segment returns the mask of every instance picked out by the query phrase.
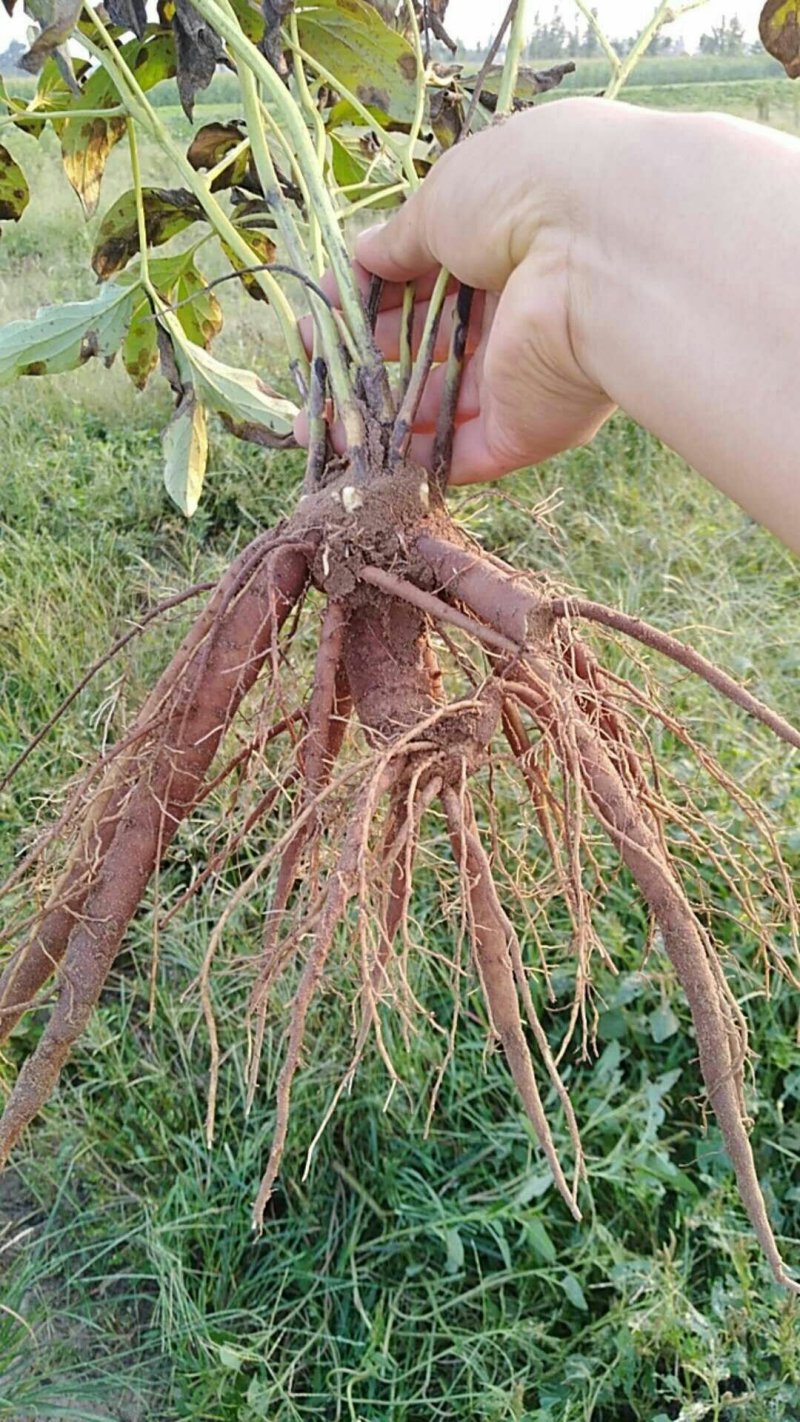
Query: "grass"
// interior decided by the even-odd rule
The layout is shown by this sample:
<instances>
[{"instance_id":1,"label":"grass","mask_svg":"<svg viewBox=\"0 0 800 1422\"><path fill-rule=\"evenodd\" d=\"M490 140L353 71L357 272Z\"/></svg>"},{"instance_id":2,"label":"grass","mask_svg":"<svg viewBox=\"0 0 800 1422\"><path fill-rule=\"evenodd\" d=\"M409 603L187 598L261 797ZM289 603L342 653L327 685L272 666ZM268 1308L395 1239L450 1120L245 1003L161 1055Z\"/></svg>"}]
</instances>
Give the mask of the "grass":
<instances>
[{"instance_id":1,"label":"grass","mask_svg":"<svg viewBox=\"0 0 800 1422\"><path fill-rule=\"evenodd\" d=\"M0 1182L0 1419L249 1422L321 1418L347 1422L423 1422L456 1418L529 1422L778 1422L800 1416L800 1356L794 1304L772 1285L753 1244L713 1127L704 1136L687 1014L658 952L643 962L645 924L624 876L613 880L600 927L622 971L599 979L598 1059L567 1071L590 1160L584 1224L575 1226L555 1196L499 1056L489 1054L473 987L429 1137L422 1132L440 1041L424 1024L407 1046L388 1029L404 1084L387 1109L383 1065L370 1054L319 1147L308 1182L300 1181L306 1146L350 1055L349 983L343 944L316 1019L301 1077L280 1189L262 1241L250 1238L249 1207L268 1143L289 981L280 990L267 1043L264 1091L245 1122L240 1024L244 991L237 965L258 933L258 906L236 922L215 988L226 1056L215 1149L202 1144L208 1055L191 986L219 900L196 905L164 933L156 1021L148 1026L149 913L139 914L95 1018L49 1106ZM158 430L168 410L163 391L135 397L120 370L89 367L60 382L22 381L0 407L0 630L3 648L0 747L8 760L143 602L220 571L238 547L287 507L299 472L296 456L271 458L215 431L207 493L197 517L186 526L162 491ZM796 719L800 628L797 565L778 544L621 415L587 448L491 489L458 495L462 517L493 549L680 632ZM796 1004L781 983L767 1003L748 935L725 919L725 888L705 865L704 883L748 1010L759 1063L752 1103L757 1158L789 1263L800 1261L800 1054L795 1043ZM86 691L0 803L0 856L9 863L52 797L98 741L124 721L186 619L183 615L152 633ZM790 755L701 686L659 666L673 706L771 815L790 862L800 864L800 791ZM9 316L70 291L90 239L72 202L41 188L20 227L4 235ZM720 821L745 829L665 734L659 750L678 787L690 781ZM448 979L432 956L420 956L414 986L441 1023L453 1010ZM414 907L419 939L447 952L454 926L443 921L427 874ZM263 308L240 301L226 339L229 352L263 352ZM168 890L205 851L208 819L181 833ZM30 1019L14 1033L1 1071L7 1081L41 1029ZM557 542L530 515L534 504L558 491ZM553 950L564 992L570 976L562 925L553 923ZM54 155L22 139L47 177ZM122 183L121 167L111 169L105 203Z\"/></svg>"}]
</instances>

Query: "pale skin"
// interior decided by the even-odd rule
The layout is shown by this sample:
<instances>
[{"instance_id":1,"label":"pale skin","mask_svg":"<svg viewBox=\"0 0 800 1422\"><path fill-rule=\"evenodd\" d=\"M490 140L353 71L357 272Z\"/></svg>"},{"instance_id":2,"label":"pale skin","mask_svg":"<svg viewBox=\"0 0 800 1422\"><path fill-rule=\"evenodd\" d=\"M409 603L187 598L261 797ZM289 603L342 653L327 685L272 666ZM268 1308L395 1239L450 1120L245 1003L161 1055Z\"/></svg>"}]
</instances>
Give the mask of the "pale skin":
<instances>
[{"instance_id":1,"label":"pale skin","mask_svg":"<svg viewBox=\"0 0 800 1422\"><path fill-rule=\"evenodd\" d=\"M400 283L418 280L418 321L440 265L478 291L457 417L451 478L454 484L489 480L590 440L617 405L655 434L793 549L800 553L800 285L800 140L722 115L673 115L592 99L565 99L517 115L454 148L439 161L421 187L388 223L361 235L355 248L359 274L375 273L387 281L377 338L389 359L398 356ZM422 463L429 462L444 370L431 373L416 423L412 452ZM445 318L437 358L445 356L449 322Z\"/></svg>"}]
</instances>

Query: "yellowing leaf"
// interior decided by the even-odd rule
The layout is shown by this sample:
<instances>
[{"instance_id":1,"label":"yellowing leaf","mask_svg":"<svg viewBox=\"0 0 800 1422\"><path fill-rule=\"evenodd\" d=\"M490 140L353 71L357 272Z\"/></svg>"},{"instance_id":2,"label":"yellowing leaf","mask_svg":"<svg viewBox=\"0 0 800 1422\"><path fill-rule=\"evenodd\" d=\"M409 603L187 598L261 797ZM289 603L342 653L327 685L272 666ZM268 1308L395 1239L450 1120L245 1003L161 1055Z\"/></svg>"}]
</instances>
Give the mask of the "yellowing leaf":
<instances>
[{"instance_id":1,"label":"yellowing leaf","mask_svg":"<svg viewBox=\"0 0 800 1422\"><path fill-rule=\"evenodd\" d=\"M128 260L139 251L139 237L135 193L131 190L121 196L107 212L100 226L96 245L92 257L92 266L100 279L104 280L127 264ZM204 216L199 204L188 191L144 188L142 192L146 234L148 246L158 246Z\"/></svg>"},{"instance_id":2,"label":"yellowing leaf","mask_svg":"<svg viewBox=\"0 0 800 1422\"><path fill-rule=\"evenodd\" d=\"M150 302L146 295L142 295L141 299L134 308L130 324L122 349L122 360L128 374L138 390L144 389L158 360L157 329L153 316Z\"/></svg>"},{"instance_id":3,"label":"yellowing leaf","mask_svg":"<svg viewBox=\"0 0 800 1422\"><path fill-rule=\"evenodd\" d=\"M800 0L767 0L762 9L759 22L759 32L763 45L771 55L780 61L789 77L794 78L800 77Z\"/></svg>"},{"instance_id":4,"label":"yellowing leaf","mask_svg":"<svg viewBox=\"0 0 800 1422\"><path fill-rule=\"evenodd\" d=\"M30 195L28 185L22 170L6 148L0 144L0 221L7 220L18 221L28 204Z\"/></svg>"},{"instance_id":5,"label":"yellowing leaf","mask_svg":"<svg viewBox=\"0 0 800 1422\"><path fill-rule=\"evenodd\" d=\"M205 411L191 393L182 400L162 437L165 485L170 496L185 515L190 518L198 507L207 463L208 443Z\"/></svg>"},{"instance_id":6,"label":"yellowing leaf","mask_svg":"<svg viewBox=\"0 0 800 1422\"><path fill-rule=\"evenodd\" d=\"M407 39L387 24L373 7L362 0L298 0L296 7L300 44L381 120L410 125L415 113L418 76L416 54Z\"/></svg>"},{"instance_id":7,"label":"yellowing leaf","mask_svg":"<svg viewBox=\"0 0 800 1422\"><path fill-rule=\"evenodd\" d=\"M262 229L238 229L252 250L253 256L251 265L272 262L276 254L275 244ZM241 279L243 285L253 300L266 301L267 298L254 274L244 274ZM224 240L221 245L233 268L238 271L242 269L243 263Z\"/></svg>"},{"instance_id":8,"label":"yellowing leaf","mask_svg":"<svg viewBox=\"0 0 800 1422\"><path fill-rule=\"evenodd\" d=\"M283 446L293 441L293 426L297 411L296 406L266 385L254 372L227 365L187 338L172 312L162 315L162 325L170 336L179 377L185 391L193 389L198 400L221 417L228 428L238 436L269 447Z\"/></svg>"},{"instance_id":9,"label":"yellowing leaf","mask_svg":"<svg viewBox=\"0 0 800 1422\"><path fill-rule=\"evenodd\" d=\"M222 327L223 319L221 307L213 292L208 291L204 280L196 268L190 266L179 278L172 294L172 300L179 305L176 314L183 329L189 339L207 349Z\"/></svg>"},{"instance_id":10,"label":"yellowing leaf","mask_svg":"<svg viewBox=\"0 0 800 1422\"><path fill-rule=\"evenodd\" d=\"M107 71L99 67L86 81L79 99L69 101L62 106L74 110L75 116L60 126L62 155L66 175L81 200L87 217L92 215L97 205L102 177L110 151L126 131L126 122L123 116L81 118L81 109L93 110L119 105L119 96ZM157 34L146 41L132 40L121 47L121 54L144 92L175 74L175 49L171 34Z\"/></svg>"}]
</instances>

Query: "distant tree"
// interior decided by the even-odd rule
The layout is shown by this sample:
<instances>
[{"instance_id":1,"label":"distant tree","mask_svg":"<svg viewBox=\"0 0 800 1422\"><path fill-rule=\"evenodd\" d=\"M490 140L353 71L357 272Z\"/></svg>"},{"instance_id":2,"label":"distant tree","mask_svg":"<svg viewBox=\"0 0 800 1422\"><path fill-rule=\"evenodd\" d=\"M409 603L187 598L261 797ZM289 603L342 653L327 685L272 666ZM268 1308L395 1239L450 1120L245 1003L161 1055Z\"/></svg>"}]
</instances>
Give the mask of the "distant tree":
<instances>
[{"instance_id":1,"label":"distant tree","mask_svg":"<svg viewBox=\"0 0 800 1422\"><path fill-rule=\"evenodd\" d=\"M596 30L587 22L584 34L581 40L578 53L581 57L588 58L593 58L600 54L600 46ZM597 9L593 7L592 14L597 19Z\"/></svg>"},{"instance_id":2,"label":"distant tree","mask_svg":"<svg viewBox=\"0 0 800 1422\"><path fill-rule=\"evenodd\" d=\"M26 51L27 46L19 41L12 41L3 53L0 53L0 75L10 75L19 72L19 60Z\"/></svg>"},{"instance_id":3,"label":"distant tree","mask_svg":"<svg viewBox=\"0 0 800 1422\"><path fill-rule=\"evenodd\" d=\"M702 34L699 43L700 52L708 55L731 56L741 55L745 53L745 30L735 13L729 22L723 14L719 26L712 27L711 32Z\"/></svg>"}]
</instances>

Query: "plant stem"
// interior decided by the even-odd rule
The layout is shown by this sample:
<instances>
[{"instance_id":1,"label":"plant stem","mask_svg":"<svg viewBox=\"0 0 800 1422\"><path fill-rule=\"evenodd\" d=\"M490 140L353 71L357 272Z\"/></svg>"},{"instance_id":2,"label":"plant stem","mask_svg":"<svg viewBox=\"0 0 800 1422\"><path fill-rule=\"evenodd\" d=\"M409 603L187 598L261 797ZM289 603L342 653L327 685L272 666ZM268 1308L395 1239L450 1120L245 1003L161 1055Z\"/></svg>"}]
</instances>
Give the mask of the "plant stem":
<instances>
[{"instance_id":1,"label":"plant stem","mask_svg":"<svg viewBox=\"0 0 800 1422\"><path fill-rule=\"evenodd\" d=\"M229 47L241 68L246 67L261 84L264 92L280 115L302 167L316 218L319 222L328 255L338 285L340 303L364 364L375 363L375 349L367 325L364 311L341 234L337 217L302 111L274 69L256 47L244 34L234 13L225 0L194 0L194 7L213 27Z\"/></svg>"},{"instance_id":2,"label":"plant stem","mask_svg":"<svg viewBox=\"0 0 800 1422\"><path fill-rule=\"evenodd\" d=\"M165 125L149 103L95 9L88 11L104 40L104 47L99 46L87 36L82 36L81 42L106 70L112 78L130 113L153 137L177 169L183 181L200 204L213 227L243 266L252 265L253 251L209 189L175 143ZM308 360L301 340L293 310L278 282L266 271L260 271L256 278L273 307L280 324L289 355L292 372L304 398L308 388Z\"/></svg>"},{"instance_id":3,"label":"plant stem","mask_svg":"<svg viewBox=\"0 0 800 1422\"><path fill-rule=\"evenodd\" d=\"M27 122L36 123L52 121L81 120L88 118L97 118L120 117L126 115L126 109L122 104L104 108L90 109L77 108L70 111L29 110L25 109L17 111L13 109L9 100L0 98L0 102L8 103L10 113L0 116L0 128Z\"/></svg>"},{"instance_id":4,"label":"plant stem","mask_svg":"<svg viewBox=\"0 0 800 1422\"><path fill-rule=\"evenodd\" d=\"M507 29L513 19L517 4L517 0L511 0L477 74L459 138L467 134L476 110L486 78ZM580 4L580 0L575 1Z\"/></svg>"},{"instance_id":5,"label":"plant stem","mask_svg":"<svg viewBox=\"0 0 800 1422\"><path fill-rule=\"evenodd\" d=\"M498 96L496 114L508 113L512 107L520 60L525 41L525 23L527 7L527 0L517 0L512 20Z\"/></svg>"},{"instance_id":6,"label":"plant stem","mask_svg":"<svg viewBox=\"0 0 800 1422\"><path fill-rule=\"evenodd\" d=\"M651 19L640 33L633 47L620 63L618 68L605 92L604 98L614 100L645 52L651 41L664 24L671 23L684 13L705 4L705 0L691 0L685 4L674 7L670 4L670 0L660 0Z\"/></svg>"},{"instance_id":7,"label":"plant stem","mask_svg":"<svg viewBox=\"0 0 800 1422\"><path fill-rule=\"evenodd\" d=\"M438 329L450 274L445 268L441 268L430 297L418 355L412 370L410 379L395 420L391 446L393 458L397 459L405 454L411 435L418 406L433 360Z\"/></svg>"},{"instance_id":8,"label":"plant stem","mask_svg":"<svg viewBox=\"0 0 800 1422\"><path fill-rule=\"evenodd\" d=\"M242 64L239 73L240 85L246 122L254 159L265 202L274 219L291 263L299 272L310 274L311 263L288 203L281 192L277 174L262 123L262 114L256 79L249 68ZM311 293L312 311L323 348L334 397L349 444L363 442L363 423L355 403L337 326L330 310Z\"/></svg>"},{"instance_id":9,"label":"plant stem","mask_svg":"<svg viewBox=\"0 0 800 1422\"><path fill-rule=\"evenodd\" d=\"M136 207L140 257L141 282L150 295L151 287L149 268L148 241L142 189L141 173L134 118L129 115L127 119L127 132Z\"/></svg>"},{"instance_id":10,"label":"plant stem","mask_svg":"<svg viewBox=\"0 0 800 1422\"><path fill-rule=\"evenodd\" d=\"M419 187L420 181L414 162L414 149L419 138L424 114L426 79L426 60L423 52L418 22L413 0L408 0L406 5L413 39L417 65L417 81L415 110L403 159L403 163L409 185L412 191Z\"/></svg>"}]
</instances>

